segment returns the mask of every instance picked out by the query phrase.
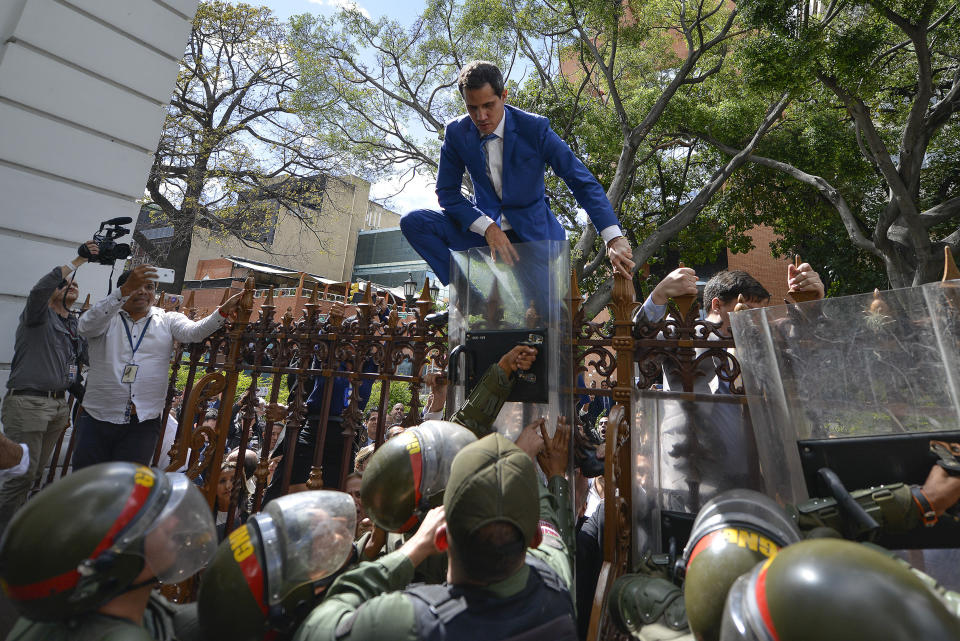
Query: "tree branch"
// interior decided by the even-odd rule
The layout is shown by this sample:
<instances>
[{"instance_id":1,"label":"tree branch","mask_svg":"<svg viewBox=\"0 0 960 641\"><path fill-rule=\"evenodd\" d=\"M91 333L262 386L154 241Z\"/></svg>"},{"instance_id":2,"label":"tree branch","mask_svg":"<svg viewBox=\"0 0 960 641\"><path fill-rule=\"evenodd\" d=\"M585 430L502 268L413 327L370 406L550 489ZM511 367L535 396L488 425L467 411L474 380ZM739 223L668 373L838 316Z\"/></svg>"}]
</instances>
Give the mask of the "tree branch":
<instances>
[{"instance_id":1,"label":"tree branch","mask_svg":"<svg viewBox=\"0 0 960 641\"><path fill-rule=\"evenodd\" d=\"M821 177L809 174L792 165L766 157L749 154L747 160L753 163L783 172L797 180L813 187L837 210L851 240L856 246L882 258L882 254L864 233L859 222L838 190ZM728 155L734 156L742 151L725 144L705 134L695 134L701 139Z\"/></svg>"},{"instance_id":2,"label":"tree branch","mask_svg":"<svg viewBox=\"0 0 960 641\"><path fill-rule=\"evenodd\" d=\"M960 197L955 197L938 204L921 213L921 218L924 225L928 228L939 223L944 222L960 215Z\"/></svg>"}]
</instances>

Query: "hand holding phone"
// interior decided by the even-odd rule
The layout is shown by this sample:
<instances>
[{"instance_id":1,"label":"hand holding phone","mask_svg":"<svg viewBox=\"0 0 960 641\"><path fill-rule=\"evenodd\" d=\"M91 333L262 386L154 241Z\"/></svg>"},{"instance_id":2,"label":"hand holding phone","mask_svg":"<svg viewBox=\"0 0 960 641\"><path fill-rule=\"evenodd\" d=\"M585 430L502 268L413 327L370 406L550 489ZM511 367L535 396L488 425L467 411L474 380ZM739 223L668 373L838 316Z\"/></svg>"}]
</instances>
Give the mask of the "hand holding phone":
<instances>
[{"instance_id":1,"label":"hand holding phone","mask_svg":"<svg viewBox=\"0 0 960 641\"><path fill-rule=\"evenodd\" d=\"M160 268L155 268L156 272L156 282L161 283L173 283L175 276L175 270L168 268Z\"/></svg>"}]
</instances>

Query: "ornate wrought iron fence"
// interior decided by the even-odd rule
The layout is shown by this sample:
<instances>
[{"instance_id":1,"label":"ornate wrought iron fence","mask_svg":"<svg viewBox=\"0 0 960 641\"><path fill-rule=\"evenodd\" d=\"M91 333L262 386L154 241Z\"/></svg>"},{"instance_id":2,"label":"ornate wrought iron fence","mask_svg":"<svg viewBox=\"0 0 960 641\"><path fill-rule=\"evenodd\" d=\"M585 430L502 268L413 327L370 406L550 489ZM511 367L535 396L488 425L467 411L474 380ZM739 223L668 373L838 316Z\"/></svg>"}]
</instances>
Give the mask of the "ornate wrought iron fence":
<instances>
[{"instance_id":1,"label":"ornate wrought iron fence","mask_svg":"<svg viewBox=\"0 0 960 641\"><path fill-rule=\"evenodd\" d=\"M258 449L252 510L259 511L270 474L271 435L276 426L297 435L308 419L306 402L316 376L327 380L316 418L319 429L307 488L322 488L321 466L325 436L334 407L332 380L346 379L354 391L365 381L380 381L379 397L371 400L379 411L375 442L377 446L383 443L391 385L410 385L411 398L403 425L419 423L424 365L428 360L443 371L447 362L447 327L428 324L424 319L435 308L426 283L416 303L413 321L401 322L395 310L381 320L370 298L370 291L348 319L338 307L325 316L319 312L317 288L296 317L290 308L278 318L273 290L267 289L257 319L251 319L256 288L252 277L247 280L236 320L200 343L174 346L164 416L168 415L178 389L183 391L183 407L174 444L168 452L156 451L153 463L170 458L169 470L181 469L198 482L212 509L216 504L216 493L236 399L240 426L238 450L242 453L250 447L258 400L257 389L268 387L266 403L276 403L281 395L284 376L295 381L289 388L288 409L282 422L266 421ZM672 314L658 323L635 324L632 318L638 306L631 280L615 278L608 324L585 319L575 276L571 288L572 340L568 348L578 371L593 370L599 388L574 387L574 394L608 396L615 402L609 417L605 450L605 517L604 562L591 616L591 639L619 637L602 612L605 596L613 580L630 569L631 539L631 405L634 388L648 389L659 378L661 361L670 360L679 373L684 389L673 394L691 393L704 357L695 352L705 348L717 364L717 375L733 383L740 373L731 338L721 335L716 325L700 319L693 299L673 301ZM352 461L355 436L362 425L358 393L351 393L342 414L343 442L341 488ZM62 438L44 483L68 473L72 442ZM281 475L282 493L288 491L294 451L288 449L275 473ZM233 524L241 491L241 474L235 475L226 523ZM207 404L219 398L220 409L215 427L203 424ZM198 315L190 297L182 306L191 319ZM398 373L399 365L406 360L412 361L411 375ZM237 394L240 376L249 377L245 393Z\"/></svg>"}]
</instances>

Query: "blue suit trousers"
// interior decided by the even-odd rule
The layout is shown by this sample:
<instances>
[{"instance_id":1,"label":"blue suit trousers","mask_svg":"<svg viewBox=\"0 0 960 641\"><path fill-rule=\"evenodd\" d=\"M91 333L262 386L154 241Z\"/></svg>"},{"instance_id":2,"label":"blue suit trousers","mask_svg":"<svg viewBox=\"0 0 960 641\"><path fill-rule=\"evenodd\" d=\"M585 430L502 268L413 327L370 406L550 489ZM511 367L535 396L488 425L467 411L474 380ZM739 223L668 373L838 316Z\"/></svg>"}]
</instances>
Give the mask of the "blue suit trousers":
<instances>
[{"instance_id":1,"label":"blue suit trousers","mask_svg":"<svg viewBox=\"0 0 960 641\"><path fill-rule=\"evenodd\" d=\"M464 231L454 220L440 211L428 209L421 209L408 212L400 219L400 225L403 235L420 256L424 258L437 278L446 286L450 281L450 252L486 246L486 240L483 236L468 230ZM512 242L518 242L512 238Z\"/></svg>"}]
</instances>

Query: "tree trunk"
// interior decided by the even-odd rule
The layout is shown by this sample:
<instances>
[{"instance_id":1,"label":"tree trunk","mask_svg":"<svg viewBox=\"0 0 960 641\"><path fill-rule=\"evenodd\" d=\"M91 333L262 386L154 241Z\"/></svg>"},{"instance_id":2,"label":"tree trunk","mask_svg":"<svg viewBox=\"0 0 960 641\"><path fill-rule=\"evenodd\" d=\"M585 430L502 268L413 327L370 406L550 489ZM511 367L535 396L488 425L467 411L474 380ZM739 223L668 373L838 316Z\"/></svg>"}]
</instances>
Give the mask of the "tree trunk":
<instances>
[{"instance_id":1,"label":"tree trunk","mask_svg":"<svg viewBox=\"0 0 960 641\"><path fill-rule=\"evenodd\" d=\"M185 273L191 248L192 233L185 235L185 240L171 246L166 262L167 266L175 270L174 282L169 286L172 293L177 293L181 292L184 279L194 279L195 274L187 274ZM180 234L175 234L176 238Z\"/></svg>"}]
</instances>

